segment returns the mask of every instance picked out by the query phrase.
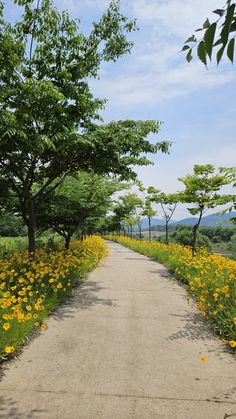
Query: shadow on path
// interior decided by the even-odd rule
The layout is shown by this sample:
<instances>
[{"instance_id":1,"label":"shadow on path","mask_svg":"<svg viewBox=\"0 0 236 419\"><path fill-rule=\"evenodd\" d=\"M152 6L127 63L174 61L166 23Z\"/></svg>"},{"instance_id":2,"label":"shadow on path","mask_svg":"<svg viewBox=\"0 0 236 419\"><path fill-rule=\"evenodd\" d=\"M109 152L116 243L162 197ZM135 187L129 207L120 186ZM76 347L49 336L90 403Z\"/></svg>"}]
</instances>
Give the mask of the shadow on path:
<instances>
[{"instance_id":1,"label":"shadow on path","mask_svg":"<svg viewBox=\"0 0 236 419\"><path fill-rule=\"evenodd\" d=\"M105 288L100 286L94 281L86 281L77 288L76 288L73 295L69 297L52 313L52 317L57 320L60 321L66 318L70 318L74 317L75 312L79 310L87 310L96 305L111 306L117 306L114 304L114 300L110 299L106 299L100 298L95 294Z\"/></svg>"},{"instance_id":2,"label":"shadow on path","mask_svg":"<svg viewBox=\"0 0 236 419\"><path fill-rule=\"evenodd\" d=\"M0 396L0 419L29 419L38 417L39 412L41 414L46 413L46 411L42 409L33 409L29 410L27 414L23 413L20 412L17 406L17 402L12 399L11 397L7 396L8 397Z\"/></svg>"},{"instance_id":3,"label":"shadow on path","mask_svg":"<svg viewBox=\"0 0 236 419\"><path fill-rule=\"evenodd\" d=\"M175 314L171 314L171 316L180 318L183 325L182 329L171 335L166 338L167 341L182 340L180 339L187 340L196 341L198 340L203 341L207 340L212 339L212 332L207 324L201 314L189 313L185 313L187 314L179 315Z\"/></svg>"}]
</instances>

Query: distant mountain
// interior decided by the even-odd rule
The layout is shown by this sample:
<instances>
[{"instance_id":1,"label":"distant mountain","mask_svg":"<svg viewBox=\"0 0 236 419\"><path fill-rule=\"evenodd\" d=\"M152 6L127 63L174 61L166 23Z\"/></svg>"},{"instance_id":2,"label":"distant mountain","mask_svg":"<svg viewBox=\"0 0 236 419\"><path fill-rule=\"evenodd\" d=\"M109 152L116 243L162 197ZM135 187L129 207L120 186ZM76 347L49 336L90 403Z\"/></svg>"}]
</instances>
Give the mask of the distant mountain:
<instances>
[{"instance_id":1,"label":"distant mountain","mask_svg":"<svg viewBox=\"0 0 236 419\"><path fill-rule=\"evenodd\" d=\"M219 226L225 227L229 227L233 225L229 221L230 218L236 217L236 213L235 211L233 212L220 215L218 213L210 215L203 217L200 226L204 226L221 227ZM177 224L184 225L193 226L197 221L198 219L194 217L190 217L178 221L174 220L171 220L170 224L173 225L179 225ZM166 220L157 218L153 217L151 223L152 227L157 226L161 226L165 225L165 221ZM148 219L144 217L142 225L142 230L144 230L148 229ZM134 230L138 230L138 227L135 227Z\"/></svg>"},{"instance_id":2,"label":"distant mountain","mask_svg":"<svg viewBox=\"0 0 236 419\"><path fill-rule=\"evenodd\" d=\"M219 227L221 226L224 227L233 225L229 222L230 218L236 217L236 212L232 212L230 213L226 213L222 215L216 214L209 215L202 218L200 226L210 226ZM192 226L196 223L198 219L194 217L190 217L179 221L175 221L175 225L179 224Z\"/></svg>"},{"instance_id":3,"label":"distant mountain","mask_svg":"<svg viewBox=\"0 0 236 419\"><path fill-rule=\"evenodd\" d=\"M160 225L158 226L162 225L161 226L165 225L165 220L163 219L159 219L154 217L153 219L152 217L151 223L152 227L155 225ZM145 218L143 220L142 226L142 230L148 229L148 220L149 219ZM170 222L173 224L178 222L175 220L174 220Z\"/></svg>"}]
</instances>

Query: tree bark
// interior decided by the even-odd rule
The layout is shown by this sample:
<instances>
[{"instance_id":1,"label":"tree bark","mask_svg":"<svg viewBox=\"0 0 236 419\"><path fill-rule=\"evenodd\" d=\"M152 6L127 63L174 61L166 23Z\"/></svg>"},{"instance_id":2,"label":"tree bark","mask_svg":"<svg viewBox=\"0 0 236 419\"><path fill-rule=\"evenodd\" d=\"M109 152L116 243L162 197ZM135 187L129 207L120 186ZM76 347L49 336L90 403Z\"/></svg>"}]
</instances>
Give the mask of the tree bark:
<instances>
[{"instance_id":1,"label":"tree bark","mask_svg":"<svg viewBox=\"0 0 236 419\"><path fill-rule=\"evenodd\" d=\"M165 225L166 239L166 244L168 245L169 244L168 229L168 224L167 220Z\"/></svg>"},{"instance_id":2,"label":"tree bark","mask_svg":"<svg viewBox=\"0 0 236 419\"><path fill-rule=\"evenodd\" d=\"M148 217L149 231L149 241L151 241L151 217Z\"/></svg>"},{"instance_id":3,"label":"tree bark","mask_svg":"<svg viewBox=\"0 0 236 419\"><path fill-rule=\"evenodd\" d=\"M30 197L29 195L27 199L28 209L28 220L27 224L28 236L28 249L29 253L35 253L36 247L36 242L35 238L36 228L35 211L32 199L31 195Z\"/></svg>"},{"instance_id":4,"label":"tree bark","mask_svg":"<svg viewBox=\"0 0 236 419\"><path fill-rule=\"evenodd\" d=\"M141 241L142 237L142 233L141 226L139 226L139 238Z\"/></svg>"},{"instance_id":5,"label":"tree bark","mask_svg":"<svg viewBox=\"0 0 236 419\"><path fill-rule=\"evenodd\" d=\"M193 234L192 249L192 255L194 258L196 249L197 231L200 224L203 213L203 211L201 211L200 214L199 219L197 223L197 224L194 225L192 230Z\"/></svg>"},{"instance_id":6,"label":"tree bark","mask_svg":"<svg viewBox=\"0 0 236 419\"><path fill-rule=\"evenodd\" d=\"M65 239L65 250L68 251L70 246L71 236L72 235L67 235Z\"/></svg>"}]
</instances>

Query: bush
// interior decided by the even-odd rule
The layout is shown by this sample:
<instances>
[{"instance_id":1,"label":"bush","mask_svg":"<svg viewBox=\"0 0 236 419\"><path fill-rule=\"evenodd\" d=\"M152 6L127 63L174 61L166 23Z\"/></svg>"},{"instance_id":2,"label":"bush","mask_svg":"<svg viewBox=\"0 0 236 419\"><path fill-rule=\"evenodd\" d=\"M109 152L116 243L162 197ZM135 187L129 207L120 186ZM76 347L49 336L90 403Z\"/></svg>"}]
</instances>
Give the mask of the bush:
<instances>
[{"instance_id":1,"label":"bush","mask_svg":"<svg viewBox=\"0 0 236 419\"><path fill-rule=\"evenodd\" d=\"M180 244L184 246L191 246L192 244L193 237L192 233L192 229L189 227L182 227L181 225L181 228L177 228L175 232L169 234L169 242L179 243ZM198 233L197 236L197 247L206 247L208 251L211 251L211 243L208 237ZM165 236L166 235L163 235L159 237L156 240L162 243L166 243Z\"/></svg>"}]
</instances>

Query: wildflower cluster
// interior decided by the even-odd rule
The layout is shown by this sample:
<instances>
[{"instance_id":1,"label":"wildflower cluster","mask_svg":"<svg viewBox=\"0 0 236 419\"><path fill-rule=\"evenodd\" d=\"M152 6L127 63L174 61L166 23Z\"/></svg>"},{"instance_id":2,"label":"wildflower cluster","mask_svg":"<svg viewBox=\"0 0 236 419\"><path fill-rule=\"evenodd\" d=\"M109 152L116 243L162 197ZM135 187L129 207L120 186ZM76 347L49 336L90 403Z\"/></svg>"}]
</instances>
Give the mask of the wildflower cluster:
<instances>
[{"instance_id":1,"label":"wildflower cluster","mask_svg":"<svg viewBox=\"0 0 236 419\"><path fill-rule=\"evenodd\" d=\"M10 257L4 260L0 260L0 358L7 354L14 352L15 349L20 346L30 331L36 326L41 325L42 330L46 329L46 325L42 323L43 318L61 301L70 293L72 288L81 282L82 277L96 266L100 259L106 255L106 246L103 240L98 237L92 237L80 242L73 242L71 246L71 250L67 252L62 251L51 252L41 249L37 251L33 260L27 252L16 252Z\"/></svg>"},{"instance_id":2,"label":"wildflower cluster","mask_svg":"<svg viewBox=\"0 0 236 419\"><path fill-rule=\"evenodd\" d=\"M202 314L212 325L217 332L224 337L223 343L228 343L232 348L236 347L236 261L221 256L208 253L205 249L200 249L195 257L192 257L191 249L187 247L177 244L171 244L167 245L162 243L136 240L125 237L107 237L134 250L154 258L171 269L180 280L188 285L189 291L198 303L198 307Z\"/></svg>"}]
</instances>

